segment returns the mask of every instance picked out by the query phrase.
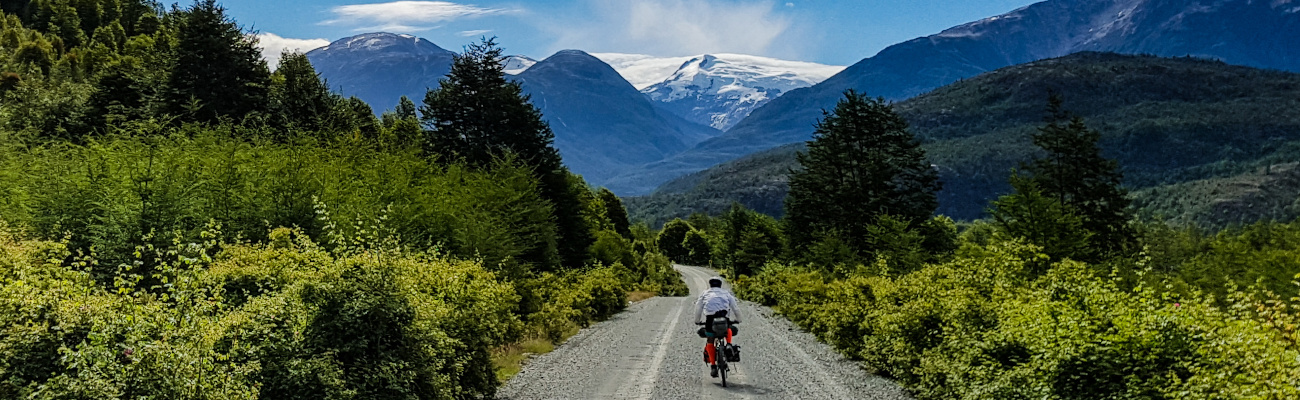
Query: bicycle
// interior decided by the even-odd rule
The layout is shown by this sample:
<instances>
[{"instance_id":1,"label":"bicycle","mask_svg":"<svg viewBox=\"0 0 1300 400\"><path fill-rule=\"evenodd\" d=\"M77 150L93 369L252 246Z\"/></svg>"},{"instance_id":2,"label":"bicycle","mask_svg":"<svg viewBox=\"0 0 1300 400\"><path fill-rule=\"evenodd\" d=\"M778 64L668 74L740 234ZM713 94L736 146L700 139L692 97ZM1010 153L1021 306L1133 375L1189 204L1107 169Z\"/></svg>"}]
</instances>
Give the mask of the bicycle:
<instances>
[{"instance_id":1,"label":"bicycle","mask_svg":"<svg viewBox=\"0 0 1300 400\"><path fill-rule=\"evenodd\" d=\"M727 318L722 318L713 320L714 326L701 329L703 337L711 339L707 346L713 346L714 363L717 367L722 383L722 387L727 387L727 374L729 371L729 362L739 362L739 347L731 343L733 334L733 329L736 323ZM725 341L722 345L720 352L715 341L724 337L716 337L723 334L718 333L720 324L723 328L722 331L725 332ZM705 323L696 323L701 326L706 325Z\"/></svg>"}]
</instances>

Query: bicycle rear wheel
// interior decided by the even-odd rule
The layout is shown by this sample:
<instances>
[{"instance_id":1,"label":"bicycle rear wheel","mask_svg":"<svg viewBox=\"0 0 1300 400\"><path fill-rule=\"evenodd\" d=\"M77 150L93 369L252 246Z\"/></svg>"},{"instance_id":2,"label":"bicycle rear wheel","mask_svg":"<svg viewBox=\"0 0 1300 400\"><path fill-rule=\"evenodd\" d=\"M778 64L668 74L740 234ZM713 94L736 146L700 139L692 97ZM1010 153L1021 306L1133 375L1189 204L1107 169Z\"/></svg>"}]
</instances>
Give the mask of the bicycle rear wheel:
<instances>
[{"instance_id":1,"label":"bicycle rear wheel","mask_svg":"<svg viewBox=\"0 0 1300 400\"><path fill-rule=\"evenodd\" d=\"M716 358L719 372L721 379L723 388L728 386L727 379L727 375L729 368L728 364L725 357L723 357L719 354ZM720 351L716 353L722 353Z\"/></svg>"},{"instance_id":2,"label":"bicycle rear wheel","mask_svg":"<svg viewBox=\"0 0 1300 400\"><path fill-rule=\"evenodd\" d=\"M728 386L727 379L727 374L728 369L725 363L718 366L723 388Z\"/></svg>"}]
</instances>

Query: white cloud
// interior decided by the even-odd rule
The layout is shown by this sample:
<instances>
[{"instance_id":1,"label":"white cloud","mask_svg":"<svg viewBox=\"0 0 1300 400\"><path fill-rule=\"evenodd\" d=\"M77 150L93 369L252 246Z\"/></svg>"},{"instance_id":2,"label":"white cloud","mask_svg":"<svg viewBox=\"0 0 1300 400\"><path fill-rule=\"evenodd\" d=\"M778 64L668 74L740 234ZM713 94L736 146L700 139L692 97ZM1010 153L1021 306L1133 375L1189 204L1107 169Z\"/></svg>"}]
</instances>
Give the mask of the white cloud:
<instances>
[{"instance_id":1,"label":"white cloud","mask_svg":"<svg viewBox=\"0 0 1300 400\"><path fill-rule=\"evenodd\" d=\"M301 39L285 38L272 33L258 33L257 37L263 58L267 61L269 67L273 70L277 68L281 53L285 50L304 53L317 48L328 45L331 41L324 39Z\"/></svg>"},{"instance_id":2,"label":"white cloud","mask_svg":"<svg viewBox=\"0 0 1300 400\"><path fill-rule=\"evenodd\" d=\"M321 25L351 26L353 31L419 32L433 29L442 23L463 19L511 13L518 10L502 8L488 8L442 1L398 1L386 3L349 5L333 7L330 11L335 14L335 19L324 21Z\"/></svg>"},{"instance_id":3,"label":"white cloud","mask_svg":"<svg viewBox=\"0 0 1300 400\"><path fill-rule=\"evenodd\" d=\"M644 0L632 4L602 0L587 0L594 15L594 20L558 21L543 23L542 28L558 35L556 48L578 48L600 51L632 52L667 56L721 52L749 54L765 54L777 39L790 30L793 18L781 14L787 12L774 1L698 0Z\"/></svg>"},{"instance_id":4,"label":"white cloud","mask_svg":"<svg viewBox=\"0 0 1300 400\"><path fill-rule=\"evenodd\" d=\"M466 31L458 32L457 35L463 37L470 37L483 36L494 31L490 30L470 30Z\"/></svg>"}]
</instances>

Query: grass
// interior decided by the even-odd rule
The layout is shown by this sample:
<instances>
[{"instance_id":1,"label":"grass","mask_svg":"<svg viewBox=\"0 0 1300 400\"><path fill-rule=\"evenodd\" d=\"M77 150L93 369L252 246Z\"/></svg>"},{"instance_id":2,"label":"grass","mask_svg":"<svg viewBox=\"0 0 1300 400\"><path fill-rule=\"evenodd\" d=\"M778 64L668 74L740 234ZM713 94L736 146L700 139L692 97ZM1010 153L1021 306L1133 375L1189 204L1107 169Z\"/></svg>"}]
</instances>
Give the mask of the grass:
<instances>
[{"instance_id":1,"label":"grass","mask_svg":"<svg viewBox=\"0 0 1300 400\"><path fill-rule=\"evenodd\" d=\"M554 345L550 340L534 338L504 346L493 351L492 360L499 382L505 382L521 371L524 362L533 355L549 353L554 350Z\"/></svg>"},{"instance_id":2,"label":"grass","mask_svg":"<svg viewBox=\"0 0 1300 400\"><path fill-rule=\"evenodd\" d=\"M629 303L634 303L642 301L656 296L656 294L651 292L643 291L632 291L627 294Z\"/></svg>"},{"instance_id":3,"label":"grass","mask_svg":"<svg viewBox=\"0 0 1300 400\"><path fill-rule=\"evenodd\" d=\"M492 362L499 381L504 383L521 371L524 364L531 356L548 353L554 350L555 343L550 340L542 338L530 338L495 349L492 353ZM627 296L629 302L633 303L656 297L655 293L647 291L630 291ZM577 333L577 329L567 334L559 342L564 342L569 337Z\"/></svg>"}]
</instances>

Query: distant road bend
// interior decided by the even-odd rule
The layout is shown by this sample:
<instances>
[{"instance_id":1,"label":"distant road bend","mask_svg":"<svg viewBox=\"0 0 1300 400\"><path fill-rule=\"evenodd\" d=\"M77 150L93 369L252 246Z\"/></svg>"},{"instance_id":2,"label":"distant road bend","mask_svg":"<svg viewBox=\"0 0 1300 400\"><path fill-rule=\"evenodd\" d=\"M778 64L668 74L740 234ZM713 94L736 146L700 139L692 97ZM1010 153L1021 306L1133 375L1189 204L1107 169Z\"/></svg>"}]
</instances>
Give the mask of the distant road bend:
<instances>
[{"instance_id":1,"label":"distant road bend","mask_svg":"<svg viewBox=\"0 0 1300 400\"><path fill-rule=\"evenodd\" d=\"M533 359L499 391L498 398L513 400L540 399L909 399L904 390L895 383L868 373L765 307L747 302L741 303L743 320L734 342L742 346L742 361L734 364L725 389L717 378L711 378L702 359L703 339L698 338L692 315L694 298L707 287L707 279L717 273L707 269L678 265L678 269L692 291L690 297L658 297L633 305L626 311L579 333L553 352Z\"/></svg>"}]
</instances>

